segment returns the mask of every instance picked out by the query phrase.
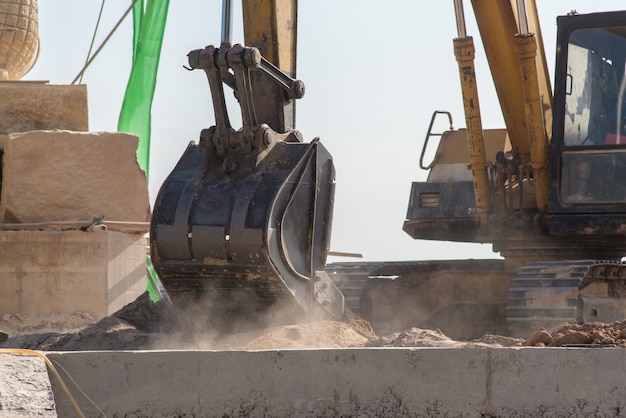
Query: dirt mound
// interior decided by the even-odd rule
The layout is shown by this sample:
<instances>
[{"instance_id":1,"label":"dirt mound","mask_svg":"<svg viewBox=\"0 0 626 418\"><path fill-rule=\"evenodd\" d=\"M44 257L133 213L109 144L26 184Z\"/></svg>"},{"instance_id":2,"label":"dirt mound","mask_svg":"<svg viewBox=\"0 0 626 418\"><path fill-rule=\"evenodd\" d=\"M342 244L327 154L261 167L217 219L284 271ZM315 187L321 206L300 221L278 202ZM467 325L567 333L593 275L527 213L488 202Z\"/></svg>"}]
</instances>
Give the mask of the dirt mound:
<instances>
[{"instance_id":1,"label":"dirt mound","mask_svg":"<svg viewBox=\"0 0 626 418\"><path fill-rule=\"evenodd\" d=\"M96 322L92 316L86 313L38 315L4 314L0 323L0 329L9 334L10 338L0 345L0 348L20 348L47 351L125 350L146 349L150 343L157 325L161 323L164 313L167 308L165 304L152 304L147 291L133 302L112 315Z\"/></svg>"},{"instance_id":2,"label":"dirt mound","mask_svg":"<svg viewBox=\"0 0 626 418\"><path fill-rule=\"evenodd\" d=\"M338 321L332 321L329 320L306 324L284 326L273 329L265 330L261 332L254 338L238 348L247 350L270 349L274 349L278 348L285 349L319 348L334 348L357 347L363 346L367 339L351 328L348 324Z\"/></svg>"},{"instance_id":3,"label":"dirt mound","mask_svg":"<svg viewBox=\"0 0 626 418\"><path fill-rule=\"evenodd\" d=\"M166 300L153 304L146 293L136 300L112 315L96 322L84 315L56 315L52 323L49 317L5 315L2 325L11 337L0 345L1 348L20 348L50 351L123 350L158 349L205 349L228 350L285 349L354 347L362 346L374 334L370 325L349 312L344 321L324 320L294 325L288 325L230 334L225 334L209 329L181 326L181 321L189 321L188 318L176 318L177 312Z\"/></svg>"},{"instance_id":4,"label":"dirt mound","mask_svg":"<svg viewBox=\"0 0 626 418\"><path fill-rule=\"evenodd\" d=\"M152 337L151 335L115 317L106 317L96 323L83 328L63 333L50 332L46 333L25 334L9 338L6 342L0 345L3 348L20 348L47 351L78 351L101 350L135 350L147 348Z\"/></svg>"},{"instance_id":5,"label":"dirt mound","mask_svg":"<svg viewBox=\"0 0 626 418\"><path fill-rule=\"evenodd\" d=\"M525 346L546 347L580 346L595 346L618 347L626 348L626 320L622 320L614 323L605 323L593 322L582 324L563 324L551 330L541 329L531 336L524 344Z\"/></svg>"},{"instance_id":6,"label":"dirt mound","mask_svg":"<svg viewBox=\"0 0 626 418\"><path fill-rule=\"evenodd\" d=\"M0 344L0 348L20 348L51 351L173 349L226 350L299 349L362 347L501 347L522 346L553 347L586 345L595 346L626 347L626 320L613 323L564 324L552 330L541 329L527 340L491 335L486 335L474 341L459 341L451 339L440 331L414 328L386 336L377 336L368 322L349 312L342 321L323 319L311 322L278 326L232 333L224 333L189 325L195 319L177 317L177 310L166 301L152 303L147 292L132 303L110 316L96 322L90 315L82 313L33 316L6 314L0 317L0 328L12 337Z\"/></svg>"},{"instance_id":7,"label":"dirt mound","mask_svg":"<svg viewBox=\"0 0 626 418\"><path fill-rule=\"evenodd\" d=\"M387 336L371 338L365 345L365 347L488 347L500 347L521 346L525 340L498 336L485 335L480 339L467 342L456 341L451 339L445 335L439 330L428 330L416 328L411 328L405 331Z\"/></svg>"},{"instance_id":8,"label":"dirt mound","mask_svg":"<svg viewBox=\"0 0 626 418\"><path fill-rule=\"evenodd\" d=\"M11 336L0 348L22 348L46 351L127 350L154 349L188 349L241 350L337 348L358 347L457 347L470 345L487 346L502 346L502 341L462 343L452 340L440 332L415 328L386 337L377 337L370 324L349 311L342 321L323 319L311 322L278 326L226 334L196 326L188 327L194 318L178 317L178 311L164 300L153 304L147 293L112 315L96 322L83 314L49 317L5 316L7 328Z\"/></svg>"}]
</instances>

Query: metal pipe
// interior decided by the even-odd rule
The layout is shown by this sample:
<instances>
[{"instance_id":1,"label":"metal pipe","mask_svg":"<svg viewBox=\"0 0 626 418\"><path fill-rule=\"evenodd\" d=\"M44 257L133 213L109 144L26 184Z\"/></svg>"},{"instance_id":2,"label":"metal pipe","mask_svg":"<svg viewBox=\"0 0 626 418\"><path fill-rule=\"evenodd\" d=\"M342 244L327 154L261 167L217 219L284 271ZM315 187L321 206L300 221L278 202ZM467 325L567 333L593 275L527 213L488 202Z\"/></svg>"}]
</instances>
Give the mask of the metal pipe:
<instances>
[{"instance_id":1,"label":"metal pipe","mask_svg":"<svg viewBox=\"0 0 626 418\"><path fill-rule=\"evenodd\" d=\"M221 43L224 44L232 45L232 25L233 19L232 14L233 4L233 0L223 0L222 7L222 20Z\"/></svg>"},{"instance_id":2,"label":"metal pipe","mask_svg":"<svg viewBox=\"0 0 626 418\"><path fill-rule=\"evenodd\" d=\"M622 78L619 89L617 102L616 135L617 135L616 144L622 144L622 128L623 130L622 121L622 111L623 113L622 107L624 99L624 95L626 90L626 74Z\"/></svg>"},{"instance_id":3,"label":"metal pipe","mask_svg":"<svg viewBox=\"0 0 626 418\"><path fill-rule=\"evenodd\" d=\"M518 17L519 35L525 35L529 34L528 19L526 9L525 0L517 0L517 11Z\"/></svg>"},{"instance_id":4,"label":"metal pipe","mask_svg":"<svg viewBox=\"0 0 626 418\"><path fill-rule=\"evenodd\" d=\"M463 39L467 37L467 34L464 13L463 4L462 0L454 0L454 4L456 21L458 37L459 39Z\"/></svg>"}]
</instances>

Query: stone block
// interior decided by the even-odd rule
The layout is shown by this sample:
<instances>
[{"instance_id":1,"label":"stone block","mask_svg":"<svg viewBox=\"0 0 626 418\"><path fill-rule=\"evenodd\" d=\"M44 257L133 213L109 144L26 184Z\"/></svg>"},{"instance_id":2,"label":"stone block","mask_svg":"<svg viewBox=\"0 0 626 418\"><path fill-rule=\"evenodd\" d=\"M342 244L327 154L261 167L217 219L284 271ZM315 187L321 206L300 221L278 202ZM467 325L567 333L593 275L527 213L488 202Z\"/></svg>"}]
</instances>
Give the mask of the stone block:
<instances>
[{"instance_id":1,"label":"stone block","mask_svg":"<svg viewBox=\"0 0 626 418\"><path fill-rule=\"evenodd\" d=\"M23 81L0 81L0 136L18 132L24 132L34 130L49 130L56 129L78 131L88 131L88 105L86 85L51 85L46 83Z\"/></svg>"},{"instance_id":2,"label":"stone block","mask_svg":"<svg viewBox=\"0 0 626 418\"><path fill-rule=\"evenodd\" d=\"M140 168L136 158L138 139L136 135L121 133L95 132L53 131L33 131L8 135L5 141L2 163L2 183L0 193L0 223L26 223L76 221L89 221L96 217L104 216L107 221L147 222L150 217L150 206L147 179L144 171Z\"/></svg>"},{"instance_id":3,"label":"stone block","mask_svg":"<svg viewBox=\"0 0 626 418\"><path fill-rule=\"evenodd\" d=\"M146 254L145 237L141 234L129 234L111 231L4 231L0 230L0 309L0 313L11 313L36 314L89 312L97 319L110 315L134 300L146 290Z\"/></svg>"}]
</instances>

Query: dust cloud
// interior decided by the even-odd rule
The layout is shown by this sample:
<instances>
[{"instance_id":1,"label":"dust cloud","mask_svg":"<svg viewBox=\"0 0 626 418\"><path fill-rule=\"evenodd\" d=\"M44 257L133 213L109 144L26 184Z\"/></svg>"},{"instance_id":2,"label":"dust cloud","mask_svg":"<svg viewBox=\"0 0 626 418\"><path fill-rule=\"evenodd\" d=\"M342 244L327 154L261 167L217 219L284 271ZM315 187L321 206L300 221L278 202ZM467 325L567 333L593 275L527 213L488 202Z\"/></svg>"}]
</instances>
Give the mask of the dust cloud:
<instances>
[{"instance_id":1,"label":"dust cloud","mask_svg":"<svg viewBox=\"0 0 626 418\"><path fill-rule=\"evenodd\" d=\"M299 318L299 322L285 323L292 311L270 311L253 326L240 322L226 331L205 320L206 312L193 309L180 309L165 300L153 304L147 293L112 315L97 321L87 313L34 316L15 314L0 315L0 327L11 336L0 348L19 348L49 351L130 350L264 350L372 347L517 347L525 346L544 347L582 346L626 347L626 320L613 323L564 324L551 330L541 329L527 340L488 334L470 341L454 340L437 329L423 329L410 327L403 331L384 335L376 335L370 323L348 311L342 320L331 319L321 314L315 317Z\"/></svg>"},{"instance_id":2,"label":"dust cloud","mask_svg":"<svg viewBox=\"0 0 626 418\"><path fill-rule=\"evenodd\" d=\"M5 320L0 322L0 329L4 329L11 337L0 348L22 348L49 351L122 350L247 350L358 347L364 345L374 334L368 323L349 313L340 321L331 319L321 312L311 316L295 315L292 309L267 311L252 320L246 321L246 317L232 317L232 312L225 310L220 318L215 313L215 306L197 306L181 309L164 300L153 304L146 292L132 303L110 316L90 323L85 315L58 315L66 320L61 332L55 332L53 324L42 324L44 317L11 316L5 315ZM78 326L74 329L67 331L72 324ZM207 320L209 311L215 315Z\"/></svg>"}]
</instances>

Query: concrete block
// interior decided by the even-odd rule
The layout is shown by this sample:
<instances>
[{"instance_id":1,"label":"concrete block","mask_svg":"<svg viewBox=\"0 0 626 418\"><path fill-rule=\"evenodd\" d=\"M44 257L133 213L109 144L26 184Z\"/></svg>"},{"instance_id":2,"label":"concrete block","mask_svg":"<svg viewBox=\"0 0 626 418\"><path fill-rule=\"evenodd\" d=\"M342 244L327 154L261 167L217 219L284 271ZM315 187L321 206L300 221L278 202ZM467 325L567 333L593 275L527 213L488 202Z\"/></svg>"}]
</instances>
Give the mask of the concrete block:
<instances>
[{"instance_id":1,"label":"concrete block","mask_svg":"<svg viewBox=\"0 0 626 418\"><path fill-rule=\"evenodd\" d=\"M53 131L33 131L10 135L6 138L2 166L2 186L0 192L0 223L32 223L56 221L89 221L96 217L105 215L105 220L114 221L145 222L150 219L150 208L147 179L136 160L138 136L122 133Z\"/></svg>"},{"instance_id":2,"label":"concrete block","mask_svg":"<svg viewBox=\"0 0 626 418\"><path fill-rule=\"evenodd\" d=\"M43 417L51 418L57 416L52 389L43 358L35 355L19 355L6 353L0 353L0 368L1 372L0 387L0 417L12 418Z\"/></svg>"},{"instance_id":3,"label":"concrete block","mask_svg":"<svg viewBox=\"0 0 626 418\"><path fill-rule=\"evenodd\" d=\"M0 313L12 313L35 314L89 312L97 319L110 315L135 299L146 290L145 278L146 274L145 261L146 254L145 239L143 235L108 231L86 232L77 230L69 231L0 231L0 309Z\"/></svg>"},{"instance_id":4,"label":"concrete block","mask_svg":"<svg viewBox=\"0 0 626 418\"><path fill-rule=\"evenodd\" d=\"M12 133L23 132L35 130L52 130L57 129L75 131L88 131L88 105L86 85L52 85L45 83L22 81L0 81L0 136Z\"/></svg>"},{"instance_id":5,"label":"concrete block","mask_svg":"<svg viewBox=\"0 0 626 418\"><path fill-rule=\"evenodd\" d=\"M475 350L464 356L452 356L441 350L348 349L344 350L303 350L244 352L137 352L50 354L50 358L60 362L107 415L116 416L177 416L184 415L209 417L236 416L356 416L369 417L440 416L445 410L455 417L458 411L480 410L484 401L485 351ZM59 399L58 410L61 416L68 411ZM443 374L434 370L434 365L445 365ZM83 402L86 414L93 414L92 407ZM455 403L445 402L454 399Z\"/></svg>"},{"instance_id":6,"label":"concrete block","mask_svg":"<svg viewBox=\"0 0 626 418\"><path fill-rule=\"evenodd\" d=\"M626 391L622 383L626 370L626 349L518 348L359 348L349 349L262 351L187 351L79 352L49 353L48 357L62 366L93 401L109 416L169 416L234 417L269 416L327 417L345 416L364 417L610 417L623 415ZM72 416L70 406L56 384L52 381L59 416ZM98 416L97 411L77 391L72 390L86 416Z\"/></svg>"},{"instance_id":7,"label":"concrete block","mask_svg":"<svg viewBox=\"0 0 626 418\"><path fill-rule=\"evenodd\" d=\"M595 417L622 416L626 408L626 389L622 383L626 369L626 350L602 348L531 349L491 350L489 358L490 367L487 371L487 395L491 402L490 412L492 416L523 417L563 416L572 417Z\"/></svg>"}]
</instances>

